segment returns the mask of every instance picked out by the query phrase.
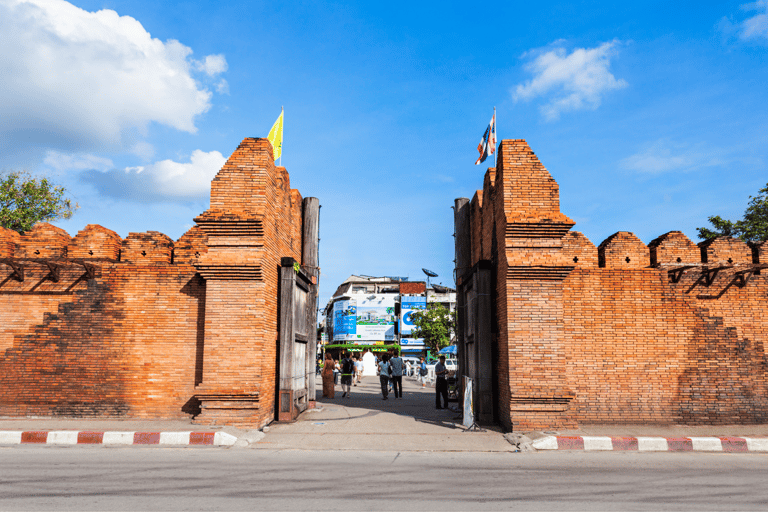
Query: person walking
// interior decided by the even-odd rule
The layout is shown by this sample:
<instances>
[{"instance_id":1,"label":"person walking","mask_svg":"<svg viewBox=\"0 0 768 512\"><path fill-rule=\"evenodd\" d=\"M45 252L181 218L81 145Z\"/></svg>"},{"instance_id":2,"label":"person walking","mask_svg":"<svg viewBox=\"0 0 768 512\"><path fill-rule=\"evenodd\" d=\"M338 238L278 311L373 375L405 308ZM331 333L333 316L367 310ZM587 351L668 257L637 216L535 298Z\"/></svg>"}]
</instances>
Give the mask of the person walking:
<instances>
[{"instance_id":1,"label":"person walking","mask_svg":"<svg viewBox=\"0 0 768 512\"><path fill-rule=\"evenodd\" d=\"M334 375L335 363L330 353L327 353L323 367L322 374L322 386L323 390L322 397L333 399L335 395Z\"/></svg>"},{"instance_id":2,"label":"person walking","mask_svg":"<svg viewBox=\"0 0 768 512\"><path fill-rule=\"evenodd\" d=\"M360 357L356 359L355 364L355 387L358 383L362 383L361 382L363 371L363 364L362 357Z\"/></svg>"},{"instance_id":3,"label":"person walking","mask_svg":"<svg viewBox=\"0 0 768 512\"><path fill-rule=\"evenodd\" d=\"M445 365L445 356L440 356L438 362L435 367L436 382L435 386L436 398L436 409L443 409L448 407L448 388L446 374L447 376L447 369ZM441 402L440 398L442 395L444 406L441 406Z\"/></svg>"},{"instance_id":4,"label":"person walking","mask_svg":"<svg viewBox=\"0 0 768 512\"><path fill-rule=\"evenodd\" d=\"M378 373L380 377L380 381L381 389L383 397L382 400L388 400L388 386L390 378L390 366L388 361L389 357L388 354L383 354L381 360L378 365Z\"/></svg>"},{"instance_id":5,"label":"person walking","mask_svg":"<svg viewBox=\"0 0 768 512\"><path fill-rule=\"evenodd\" d=\"M426 381L428 373L427 364L426 366L425 358L421 356L420 362L418 368L419 376L419 380L422 384L422 388L426 386Z\"/></svg>"},{"instance_id":6,"label":"person walking","mask_svg":"<svg viewBox=\"0 0 768 512\"><path fill-rule=\"evenodd\" d=\"M341 385L343 393L342 398L346 397L351 399L351 387L354 370L354 362L351 358L349 352L346 352L341 362L342 367L341 370Z\"/></svg>"},{"instance_id":7,"label":"person walking","mask_svg":"<svg viewBox=\"0 0 768 512\"><path fill-rule=\"evenodd\" d=\"M402 379L404 364L403 360L396 352L390 360L392 385L395 399L402 398Z\"/></svg>"},{"instance_id":8,"label":"person walking","mask_svg":"<svg viewBox=\"0 0 768 512\"><path fill-rule=\"evenodd\" d=\"M338 384L339 382L340 368L339 362L335 360L334 361L334 384Z\"/></svg>"}]
</instances>

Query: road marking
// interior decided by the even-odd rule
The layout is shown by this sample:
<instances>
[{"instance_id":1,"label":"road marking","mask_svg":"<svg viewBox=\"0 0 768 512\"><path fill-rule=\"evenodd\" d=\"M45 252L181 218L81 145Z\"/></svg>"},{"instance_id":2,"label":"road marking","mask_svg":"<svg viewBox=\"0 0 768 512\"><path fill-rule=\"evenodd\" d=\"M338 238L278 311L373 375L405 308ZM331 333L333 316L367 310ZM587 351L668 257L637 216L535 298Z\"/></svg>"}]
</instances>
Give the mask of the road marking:
<instances>
[{"instance_id":1,"label":"road marking","mask_svg":"<svg viewBox=\"0 0 768 512\"><path fill-rule=\"evenodd\" d=\"M538 450L558 450L558 442L556 436L548 436L543 438L538 439L532 443L533 447Z\"/></svg>"},{"instance_id":2,"label":"road marking","mask_svg":"<svg viewBox=\"0 0 768 512\"><path fill-rule=\"evenodd\" d=\"M103 444L132 445L134 437L134 432L105 432L102 441Z\"/></svg>"},{"instance_id":3,"label":"road marking","mask_svg":"<svg viewBox=\"0 0 768 512\"><path fill-rule=\"evenodd\" d=\"M690 437L692 442L692 446L694 451L723 451L722 442L720 438L714 437Z\"/></svg>"},{"instance_id":4,"label":"road marking","mask_svg":"<svg viewBox=\"0 0 768 512\"><path fill-rule=\"evenodd\" d=\"M750 452L754 451L763 452L768 452L768 438L746 438L748 448Z\"/></svg>"},{"instance_id":5,"label":"road marking","mask_svg":"<svg viewBox=\"0 0 768 512\"><path fill-rule=\"evenodd\" d=\"M666 438L654 437L638 437L638 451L668 451L668 444Z\"/></svg>"},{"instance_id":6,"label":"road marking","mask_svg":"<svg viewBox=\"0 0 768 512\"><path fill-rule=\"evenodd\" d=\"M47 440L47 444L60 445L70 445L77 444L78 438L78 431L52 431L48 433Z\"/></svg>"},{"instance_id":7,"label":"road marking","mask_svg":"<svg viewBox=\"0 0 768 512\"><path fill-rule=\"evenodd\" d=\"M21 444L22 431L0 431L0 444Z\"/></svg>"},{"instance_id":8,"label":"road marking","mask_svg":"<svg viewBox=\"0 0 768 512\"><path fill-rule=\"evenodd\" d=\"M184 432L161 432L160 435L158 444L163 445L188 445L190 438L190 431Z\"/></svg>"},{"instance_id":9,"label":"road marking","mask_svg":"<svg viewBox=\"0 0 768 512\"><path fill-rule=\"evenodd\" d=\"M584 446L585 451L612 450L613 450L612 438L608 437L593 437L583 436Z\"/></svg>"}]
</instances>

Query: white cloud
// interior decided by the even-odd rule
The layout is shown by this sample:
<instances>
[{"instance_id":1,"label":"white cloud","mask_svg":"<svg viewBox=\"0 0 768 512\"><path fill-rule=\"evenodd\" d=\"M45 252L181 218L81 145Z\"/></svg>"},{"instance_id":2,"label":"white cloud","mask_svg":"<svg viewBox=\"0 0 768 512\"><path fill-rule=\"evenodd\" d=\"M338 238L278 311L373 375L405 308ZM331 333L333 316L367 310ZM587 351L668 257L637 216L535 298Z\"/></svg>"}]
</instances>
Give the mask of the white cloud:
<instances>
[{"instance_id":1,"label":"white cloud","mask_svg":"<svg viewBox=\"0 0 768 512\"><path fill-rule=\"evenodd\" d=\"M146 202L195 198L203 198L209 194L211 181L227 160L219 151L205 152L201 150L194 150L191 155L189 162L184 163L171 160L163 160L144 166L128 167L121 170L114 169L107 172L100 172L91 170L81 173L81 179L95 186L99 192L108 196L136 200Z\"/></svg>"},{"instance_id":2,"label":"white cloud","mask_svg":"<svg viewBox=\"0 0 768 512\"><path fill-rule=\"evenodd\" d=\"M90 154L79 153L71 154L60 153L59 151L48 150L44 160L44 164L53 169L58 171L77 170L91 170L106 171L115 168L112 160Z\"/></svg>"},{"instance_id":3,"label":"white cloud","mask_svg":"<svg viewBox=\"0 0 768 512\"><path fill-rule=\"evenodd\" d=\"M221 79L216 85L216 89L218 93L223 94L229 94L229 87L228 83L225 79Z\"/></svg>"},{"instance_id":4,"label":"white cloud","mask_svg":"<svg viewBox=\"0 0 768 512\"><path fill-rule=\"evenodd\" d=\"M739 39L743 41L758 40L763 40L768 41L768 0L760 0L755 2L741 5L741 10L749 12L762 11L740 22L735 23L725 16L720 23L720 28L727 34L731 34L736 33Z\"/></svg>"},{"instance_id":5,"label":"white cloud","mask_svg":"<svg viewBox=\"0 0 768 512\"><path fill-rule=\"evenodd\" d=\"M198 64L189 58L193 50L174 40L162 41L152 37L137 19L107 9L90 13L63 0L3 0L0 4L0 120L0 151L23 151L25 147L47 147L78 151L122 146L125 131L143 131L149 123L154 122L187 132L196 132L195 118L210 108L211 92L197 82L192 74ZM222 55L207 56L200 64L200 70L210 75L226 71L226 61Z\"/></svg>"},{"instance_id":6,"label":"white cloud","mask_svg":"<svg viewBox=\"0 0 768 512\"><path fill-rule=\"evenodd\" d=\"M195 61L196 68L201 71L205 72L209 76L213 76L225 72L228 68L224 55L218 54L220 55L207 55L203 61Z\"/></svg>"},{"instance_id":7,"label":"white cloud","mask_svg":"<svg viewBox=\"0 0 768 512\"><path fill-rule=\"evenodd\" d=\"M153 145L145 141L139 141L132 146L130 152L140 157L142 160L147 161L153 157L155 153L155 149Z\"/></svg>"},{"instance_id":8,"label":"white cloud","mask_svg":"<svg viewBox=\"0 0 768 512\"><path fill-rule=\"evenodd\" d=\"M727 163L723 151L700 144L693 146L672 143L666 140L658 140L643 150L620 161L620 168L644 174L659 174L667 172L686 172Z\"/></svg>"},{"instance_id":9,"label":"white cloud","mask_svg":"<svg viewBox=\"0 0 768 512\"><path fill-rule=\"evenodd\" d=\"M586 109L595 110L601 103L602 97L609 91L626 87L628 83L622 79L618 79L609 71L610 59L617 54L618 40L601 44L595 48L578 48L568 54L561 41L553 42L553 48L546 50L541 49L526 53L523 57L534 57L524 68L535 76L523 84L517 85L513 92L513 98L517 101L521 100L528 101L537 97L549 97L549 102L540 108L546 120L556 120L564 112Z\"/></svg>"}]
</instances>

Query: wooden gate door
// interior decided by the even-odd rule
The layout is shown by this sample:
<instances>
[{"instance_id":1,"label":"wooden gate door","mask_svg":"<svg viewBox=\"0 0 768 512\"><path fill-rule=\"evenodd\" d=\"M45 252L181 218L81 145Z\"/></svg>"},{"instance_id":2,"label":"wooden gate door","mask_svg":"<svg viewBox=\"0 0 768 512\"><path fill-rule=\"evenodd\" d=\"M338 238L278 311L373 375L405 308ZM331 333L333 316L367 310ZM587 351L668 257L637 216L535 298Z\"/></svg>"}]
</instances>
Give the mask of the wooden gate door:
<instances>
[{"instance_id":1,"label":"wooden gate door","mask_svg":"<svg viewBox=\"0 0 768 512\"><path fill-rule=\"evenodd\" d=\"M314 394L314 386L310 386L315 372L314 350L316 346L315 309L314 298L316 294L311 276L304 272L293 258L281 258L280 320L278 421L293 421L302 412L307 409L310 399L314 401L314 396L310 396L310 390Z\"/></svg>"}]
</instances>

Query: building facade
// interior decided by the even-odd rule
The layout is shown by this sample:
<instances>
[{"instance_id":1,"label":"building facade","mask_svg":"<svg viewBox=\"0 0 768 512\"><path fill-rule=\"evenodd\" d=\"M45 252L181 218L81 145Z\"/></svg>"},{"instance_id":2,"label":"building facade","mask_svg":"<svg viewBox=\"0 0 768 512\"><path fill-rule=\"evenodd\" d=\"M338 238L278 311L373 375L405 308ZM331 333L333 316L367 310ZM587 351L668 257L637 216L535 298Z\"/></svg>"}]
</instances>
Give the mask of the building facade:
<instances>
[{"instance_id":1,"label":"building facade","mask_svg":"<svg viewBox=\"0 0 768 512\"><path fill-rule=\"evenodd\" d=\"M405 278L395 277L377 277L352 275L340 285L325 307L324 330L327 339L326 347L330 349L348 349L359 346L361 350L369 349L379 351L398 346L403 355L421 356L427 352L422 340L411 337L413 326L410 316L413 312L425 309L427 303L439 303L451 311L456 309L456 294L454 289L438 285L427 287L424 281L409 281Z\"/></svg>"}]
</instances>

